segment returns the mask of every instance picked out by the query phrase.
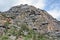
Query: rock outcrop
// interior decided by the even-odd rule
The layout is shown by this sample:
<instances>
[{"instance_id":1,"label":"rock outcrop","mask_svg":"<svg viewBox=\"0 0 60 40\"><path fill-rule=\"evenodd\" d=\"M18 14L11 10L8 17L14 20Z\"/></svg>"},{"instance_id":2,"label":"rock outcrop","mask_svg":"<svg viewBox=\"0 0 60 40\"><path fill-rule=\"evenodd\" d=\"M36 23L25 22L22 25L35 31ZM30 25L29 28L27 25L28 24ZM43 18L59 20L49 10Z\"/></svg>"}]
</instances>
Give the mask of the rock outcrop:
<instances>
[{"instance_id":1,"label":"rock outcrop","mask_svg":"<svg viewBox=\"0 0 60 40\"><path fill-rule=\"evenodd\" d=\"M53 35L53 33L60 32L60 22L54 18L50 15L48 14L49 13L44 10L42 10L33 6L25 4L26 5L21 5L12 7L12 8L7 11L3 12L0 12L0 25L3 26L7 26L6 22L7 24L8 22L8 27L7 27L9 30L11 27L11 25L13 25L17 26L17 30L18 29L20 25L21 27L21 24L25 23L28 27L27 28L31 29L41 34L45 34L49 33L51 36L51 32ZM1 31L0 33L2 33ZM55 33L55 35L56 35L56 34ZM6 29L6 28L5 28L5 29Z\"/></svg>"}]
</instances>

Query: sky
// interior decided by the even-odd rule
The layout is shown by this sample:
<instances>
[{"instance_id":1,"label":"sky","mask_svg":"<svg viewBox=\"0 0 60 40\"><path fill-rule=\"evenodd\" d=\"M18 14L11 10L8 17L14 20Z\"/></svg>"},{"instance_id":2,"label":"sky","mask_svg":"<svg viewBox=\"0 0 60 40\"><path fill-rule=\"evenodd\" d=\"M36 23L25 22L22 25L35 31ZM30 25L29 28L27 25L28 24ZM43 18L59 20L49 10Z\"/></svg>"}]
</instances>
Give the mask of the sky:
<instances>
[{"instance_id":1,"label":"sky","mask_svg":"<svg viewBox=\"0 0 60 40\"><path fill-rule=\"evenodd\" d=\"M12 6L20 5L21 4L25 4L32 5L38 8L45 10L51 15L58 20L60 20L60 0L0 0L0 11L5 11L9 10Z\"/></svg>"}]
</instances>

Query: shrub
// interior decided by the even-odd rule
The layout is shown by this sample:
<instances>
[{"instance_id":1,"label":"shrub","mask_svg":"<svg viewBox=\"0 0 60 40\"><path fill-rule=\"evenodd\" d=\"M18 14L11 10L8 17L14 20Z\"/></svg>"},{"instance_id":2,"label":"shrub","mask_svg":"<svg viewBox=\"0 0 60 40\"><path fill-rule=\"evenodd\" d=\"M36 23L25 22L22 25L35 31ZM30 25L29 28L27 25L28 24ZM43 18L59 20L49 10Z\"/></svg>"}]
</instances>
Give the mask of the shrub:
<instances>
[{"instance_id":1,"label":"shrub","mask_svg":"<svg viewBox=\"0 0 60 40\"><path fill-rule=\"evenodd\" d=\"M4 36L1 36L0 40L9 40L9 37L6 35L2 35Z\"/></svg>"}]
</instances>

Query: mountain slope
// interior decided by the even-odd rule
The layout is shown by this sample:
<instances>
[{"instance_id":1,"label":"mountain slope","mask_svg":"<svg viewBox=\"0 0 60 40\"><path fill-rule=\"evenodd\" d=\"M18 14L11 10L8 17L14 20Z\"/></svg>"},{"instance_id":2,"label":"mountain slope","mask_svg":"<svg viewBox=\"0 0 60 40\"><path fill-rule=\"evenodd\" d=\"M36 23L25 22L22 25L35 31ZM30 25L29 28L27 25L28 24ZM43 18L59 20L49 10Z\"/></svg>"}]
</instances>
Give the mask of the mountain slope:
<instances>
[{"instance_id":1,"label":"mountain slope","mask_svg":"<svg viewBox=\"0 0 60 40\"><path fill-rule=\"evenodd\" d=\"M8 10L8 11L5 11L5 12L0 12L0 26L1 28L0 29L2 29L2 31L0 31L0 34L4 35L3 34L5 34L5 32L3 32L5 29L7 33L10 33L10 35L12 35L12 33L9 32L11 30L13 31L12 29L16 28L15 29L14 32L16 31L16 32L19 32L20 33L19 30L23 30L24 32L22 34L24 33L24 35L26 34L26 35L29 35L27 34L28 33L28 30L33 30L33 31L42 35L42 34L46 34L49 35L47 34L48 32L51 35L50 33L52 32L52 34L56 33L56 32L60 32L60 23L54 18L50 15L45 10L41 10L42 9L36 8L37 7L31 6L31 5L27 5L26 3L25 5L18 5L18 6L14 6L14 7L12 7L11 9ZM18 34L15 34L15 36ZM18 37L20 36L18 35ZM21 29L20 29L21 28ZM3 34L2 33L3 33ZM56 35L56 34L55 34ZM17 37L16 37L17 38ZM36 39L37 40L37 39Z\"/></svg>"}]
</instances>

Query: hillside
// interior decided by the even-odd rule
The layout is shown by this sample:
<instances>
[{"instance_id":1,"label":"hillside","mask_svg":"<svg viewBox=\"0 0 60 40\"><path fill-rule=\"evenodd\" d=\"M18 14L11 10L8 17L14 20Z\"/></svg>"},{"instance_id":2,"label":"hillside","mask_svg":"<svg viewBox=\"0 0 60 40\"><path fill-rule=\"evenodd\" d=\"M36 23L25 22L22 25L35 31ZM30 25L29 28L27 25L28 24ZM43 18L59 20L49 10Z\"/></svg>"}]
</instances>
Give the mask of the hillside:
<instances>
[{"instance_id":1,"label":"hillside","mask_svg":"<svg viewBox=\"0 0 60 40\"><path fill-rule=\"evenodd\" d=\"M16 6L15 6L11 8L7 11L3 12L0 12L0 40L59 40L60 36L60 22L54 18L47 12L46 11L35 7L31 5L26 5L28 4L22 5L23 4Z\"/></svg>"}]
</instances>

